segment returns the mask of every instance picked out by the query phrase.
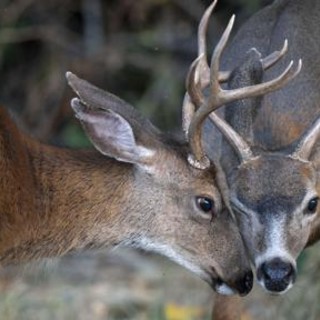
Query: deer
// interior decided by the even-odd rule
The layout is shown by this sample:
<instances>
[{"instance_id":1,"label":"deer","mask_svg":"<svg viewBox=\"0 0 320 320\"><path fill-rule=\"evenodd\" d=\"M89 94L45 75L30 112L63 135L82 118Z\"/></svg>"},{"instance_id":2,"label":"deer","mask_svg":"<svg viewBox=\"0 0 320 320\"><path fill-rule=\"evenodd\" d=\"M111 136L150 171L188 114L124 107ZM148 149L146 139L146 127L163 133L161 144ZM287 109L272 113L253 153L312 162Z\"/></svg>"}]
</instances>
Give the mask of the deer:
<instances>
[{"instance_id":1,"label":"deer","mask_svg":"<svg viewBox=\"0 0 320 320\"><path fill-rule=\"evenodd\" d=\"M198 152L203 153L199 133L206 118L200 113L195 111L190 123L182 125L189 130L187 135L178 137L162 132L131 105L110 93L97 87L67 71L66 76L68 83L77 95L71 102L72 110L95 148L88 150L76 150L43 144L19 130L6 108L0 107L0 265L4 266L49 257L55 257L74 252L98 248L117 248L121 246L128 246L161 254L171 259L203 279L218 293L246 295L252 288L253 276L244 245L236 223L220 190L223 186L223 181L215 164L209 160L204 167L198 160ZM273 81L264 85L270 91L274 85ZM279 87L287 79L277 79Z\"/></svg>"},{"instance_id":2,"label":"deer","mask_svg":"<svg viewBox=\"0 0 320 320\"><path fill-rule=\"evenodd\" d=\"M238 92L245 86L258 86L271 79L286 65L292 66L292 59L302 58L303 64L299 61L294 73L299 75L279 91L274 91L253 99L238 99L232 102L227 101L221 109L210 114L203 135L206 154L219 160L227 185L225 197L229 199L229 204L236 219L259 283L270 294L285 294L293 285L297 276L297 266L296 261L303 249L320 239L319 196L320 192L318 139L320 134L319 93L316 80L320 75L318 52L319 37L316 26L319 19L320 3L314 0L307 1L297 0L277 0L256 14L237 32L230 45L226 46L220 69L232 71L221 71L213 82L212 75L218 72L214 63L209 67L206 54L205 27L198 31L198 55L187 85L186 104L184 108L185 119L195 110L200 110L205 104L212 103L227 90ZM219 297L214 312L214 319L236 319L241 316L236 309L239 298ZM271 54L284 42L284 47L276 54ZM217 144L219 134L221 138Z\"/></svg>"}]
</instances>

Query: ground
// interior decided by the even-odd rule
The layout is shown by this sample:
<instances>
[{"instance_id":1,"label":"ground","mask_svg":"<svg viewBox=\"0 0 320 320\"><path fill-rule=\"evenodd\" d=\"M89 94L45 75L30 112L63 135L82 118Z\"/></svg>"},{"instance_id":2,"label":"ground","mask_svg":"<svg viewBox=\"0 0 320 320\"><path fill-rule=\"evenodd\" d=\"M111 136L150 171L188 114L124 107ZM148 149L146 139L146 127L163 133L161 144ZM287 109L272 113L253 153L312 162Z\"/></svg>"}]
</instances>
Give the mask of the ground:
<instances>
[{"instance_id":1,"label":"ground","mask_svg":"<svg viewBox=\"0 0 320 320\"><path fill-rule=\"evenodd\" d=\"M182 268L161 257L129 250L89 253L54 260L50 260L22 267L12 267L4 269L1 274L0 287L0 319L11 320L100 320L104 319L113 320L127 319L142 320L201 320L210 319L210 312L213 302L211 289L208 285ZM320 258L318 245L307 251L300 263L301 272L294 287L289 293L279 297L268 296L263 290L256 286L253 292L244 300L246 307L242 320L265 320L269 319L312 320L320 319L320 306L318 302L320 291Z\"/></svg>"}]
</instances>

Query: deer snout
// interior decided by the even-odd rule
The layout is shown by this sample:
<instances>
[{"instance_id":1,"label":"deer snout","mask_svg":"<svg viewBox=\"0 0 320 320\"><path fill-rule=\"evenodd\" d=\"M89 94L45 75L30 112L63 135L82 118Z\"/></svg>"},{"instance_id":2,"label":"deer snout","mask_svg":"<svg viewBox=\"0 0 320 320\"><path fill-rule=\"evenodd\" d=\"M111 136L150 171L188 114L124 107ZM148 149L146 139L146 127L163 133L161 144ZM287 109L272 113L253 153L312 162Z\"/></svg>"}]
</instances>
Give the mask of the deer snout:
<instances>
[{"instance_id":1,"label":"deer snout","mask_svg":"<svg viewBox=\"0 0 320 320\"><path fill-rule=\"evenodd\" d=\"M295 281L296 277L296 268L291 262L285 261L280 258L274 258L270 260L263 263L258 267L257 274L258 279L262 284L265 289L273 293L283 293L289 289Z\"/></svg>"},{"instance_id":2,"label":"deer snout","mask_svg":"<svg viewBox=\"0 0 320 320\"><path fill-rule=\"evenodd\" d=\"M240 296L244 296L248 294L251 290L253 285L253 274L251 270L250 270L246 272L241 276L234 281L221 280L223 279L220 278L216 279L214 282L214 290L220 294L227 295L235 294L239 294Z\"/></svg>"},{"instance_id":3,"label":"deer snout","mask_svg":"<svg viewBox=\"0 0 320 320\"><path fill-rule=\"evenodd\" d=\"M235 286L238 292L241 296L244 296L248 294L251 290L253 286L253 274L251 270L250 270L241 278L238 280L236 282Z\"/></svg>"}]
</instances>

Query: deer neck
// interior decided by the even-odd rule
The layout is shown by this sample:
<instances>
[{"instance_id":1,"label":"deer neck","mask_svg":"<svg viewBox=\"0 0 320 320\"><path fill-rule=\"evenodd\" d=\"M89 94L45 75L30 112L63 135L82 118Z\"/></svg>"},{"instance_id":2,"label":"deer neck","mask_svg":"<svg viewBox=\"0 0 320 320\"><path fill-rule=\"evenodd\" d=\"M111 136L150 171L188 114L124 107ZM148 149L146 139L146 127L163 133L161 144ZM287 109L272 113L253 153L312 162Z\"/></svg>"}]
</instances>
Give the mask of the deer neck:
<instances>
[{"instance_id":1,"label":"deer neck","mask_svg":"<svg viewBox=\"0 0 320 320\"><path fill-rule=\"evenodd\" d=\"M16 154L11 155L11 159L0 162L1 167L9 174L1 181L3 193L0 200L0 263L4 264L21 262L36 258L58 256L74 251L105 246L114 246L126 241L132 234L136 232L134 220L137 195L132 187L135 182L135 176L132 165L123 164L103 156L94 151L83 151L67 150L43 145L20 136L21 143L17 143L15 136ZM7 148L2 143L2 150Z\"/></svg>"}]
</instances>

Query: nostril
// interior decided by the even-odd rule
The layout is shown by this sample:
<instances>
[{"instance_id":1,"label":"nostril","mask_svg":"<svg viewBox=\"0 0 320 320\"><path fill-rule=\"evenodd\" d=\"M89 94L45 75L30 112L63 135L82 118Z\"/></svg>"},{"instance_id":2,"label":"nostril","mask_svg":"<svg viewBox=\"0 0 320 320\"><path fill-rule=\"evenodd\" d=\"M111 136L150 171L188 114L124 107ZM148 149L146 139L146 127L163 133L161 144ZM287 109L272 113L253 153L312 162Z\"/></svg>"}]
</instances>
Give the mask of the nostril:
<instances>
[{"instance_id":1,"label":"nostril","mask_svg":"<svg viewBox=\"0 0 320 320\"><path fill-rule=\"evenodd\" d=\"M215 281L216 285L219 286L223 285L223 282L221 278L217 278Z\"/></svg>"},{"instance_id":2,"label":"nostril","mask_svg":"<svg viewBox=\"0 0 320 320\"><path fill-rule=\"evenodd\" d=\"M253 275L252 271L248 271L241 280L238 281L237 285L237 289L240 295L242 295L242 296L247 294L251 291L253 284Z\"/></svg>"},{"instance_id":3,"label":"nostril","mask_svg":"<svg viewBox=\"0 0 320 320\"><path fill-rule=\"evenodd\" d=\"M252 288L253 284L253 275L252 271L249 271L245 276L244 285L248 290L249 288L249 292Z\"/></svg>"}]
</instances>

